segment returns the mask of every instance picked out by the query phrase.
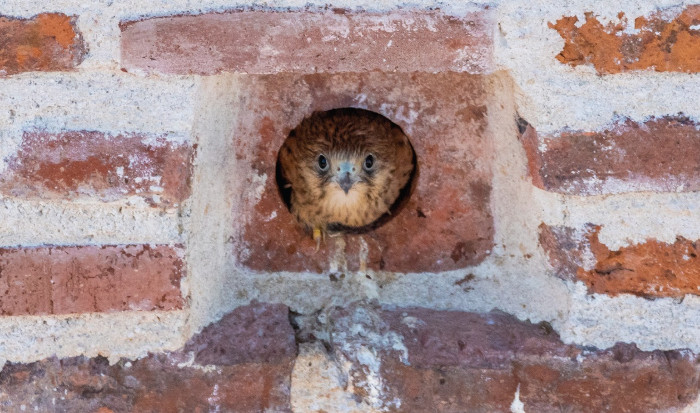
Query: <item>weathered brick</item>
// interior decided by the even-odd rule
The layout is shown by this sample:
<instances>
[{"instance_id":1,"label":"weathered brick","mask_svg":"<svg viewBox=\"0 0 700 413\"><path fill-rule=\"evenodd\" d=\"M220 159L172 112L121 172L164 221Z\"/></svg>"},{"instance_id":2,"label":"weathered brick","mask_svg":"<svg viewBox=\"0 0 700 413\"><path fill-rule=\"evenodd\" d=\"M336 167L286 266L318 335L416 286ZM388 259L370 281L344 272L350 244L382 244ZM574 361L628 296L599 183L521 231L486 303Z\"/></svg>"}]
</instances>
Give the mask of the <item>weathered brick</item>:
<instances>
[{"instance_id":1,"label":"weathered brick","mask_svg":"<svg viewBox=\"0 0 700 413\"><path fill-rule=\"evenodd\" d=\"M597 232L599 228L593 225L588 225L583 228L575 228L563 226L550 226L543 223L539 227L539 242L541 246L546 253L557 277L565 280L576 281L576 275L579 268L589 267L595 264L595 258L591 250L589 239L593 232Z\"/></svg>"},{"instance_id":2,"label":"weathered brick","mask_svg":"<svg viewBox=\"0 0 700 413\"><path fill-rule=\"evenodd\" d=\"M438 11L397 11L386 13L356 12L335 9L324 11L301 11L277 12L269 10L243 11L192 16L172 16L122 23L122 66L128 70L182 74L212 74L229 71L264 74L283 72L313 73L356 72L376 70L392 72L436 71L451 71L479 73L489 70L491 66L491 23L486 11L470 13L463 17L448 16Z\"/></svg>"},{"instance_id":3,"label":"weathered brick","mask_svg":"<svg viewBox=\"0 0 700 413\"><path fill-rule=\"evenodd\" d=\"M648 69L660 72L670 71L677 72L700 72L700 49L696 46L700 40L700 32L695 28L700 22L700 5L693 5L687 7L674 18L669 20L667 11L656 12L646 17L637 17L634 22L634 33L628 32L628 23L622 12L618 16L620 22L603 25L592 12L586 13L586 21L582 24L578 24L578 17L563 17L554 24L549 23L549 27L557 30L565 42L564 48L557 58L560 62L575 66L590 63L600 74L606 74Z\"/></svg>"},{"instance_id":4,"label":"weathered brick","mask_svg":"<svg viewBox=\"0 0 700 413\"><path fill-rule=\"evenodd\" d=\"M93 197L107 202L135 195L142 197L152 206L175 206L189 196L194 150L190 145L170 143L163 138L152 138L143 135L127 134L112 136L97 131L75 131L56 133L41 131L28 131L23 134L22 143L16 155L9 159L7 168L0 176L0 191L15 197L50 199L71 199L82 196Z\"/></svg>"},{"instance_id":5,"label":"weathered brick","mask_svg":"<svg viewBox=\"0 0 700 413\"><path fill-rule=\"evenodd\" d=\"M577 229L566 227L552 227L542 224L540 228L540 242L547 253L553 266L558 270L557 275L564 279L583 282L587 285L589 292L612 295L627 293L647 297L670 297L681 298L687 294L700 295L700 269L698 258L697 242L678 237L675 242L670 244L653 240L635 244L612 251L599 241L598 236L601 227L590 225L583 229Z\"/></svg>"},{"instance_id":6,"label":"weathered brick","mask_svg":"<svg viewBox=\"0 0 700 413\"><path fill-rule=\"evenodd\" d=\"M589 239L592 251L596 259L595 267L587 271L582 268L577 271L577 277L589 286L589 291L613 295L627 293L649 297L672 297L681 298L686 294L700 295L700 264L696 242L680 237L673 243L669 244L653 240L611 251L598 241L598 232L593 232Z\"/></svg>"},{"instance_id":7,"label":"weathered brick","mask_svg":"<svg viewBox=\"0 0 700 413\"><path fill-rule=\"evenodd\" d=\"M10 75L30 71L61 71L73 69L81 63L86 53L87 49L82 37L76 28L76 18L58 13L42 13L30 19L15 19L0 15L0 71L0 75Z\"/></svg>"},{"instance_id":8,"label":"weathered brick","mask_svg":"<svg viewBox=\"0 0 700 413\"><path fill-rule=\"evenodd\" d=\"M61 246L4 248L0 249L0 315L24 315L57 314L138 310L170 310L182 308L183 300L180 288L180 280L184 275L185 267L181 258L184 254L182 247L137 245L118 245L114 246Z\"/></svg>"},{"instance_id":9,"label":"weathered brick","mask_svg":"<svg viewBox=\"0 0 700 413\"><path fill-rule=\"evenodd\" d=\"M230 365L246 363L266 363L296 356L296 346L293 328L290 324L288 308L281 304L261 304L254 301L252 304L238 308L225 316L221 320L206 327L196 336L189 340L183 349L185 353L191 352L195 353L195 362L204 365Z\"/></svg>"},{"instance_id":10,"label":"weathered brick","mask_svg":"<svg viewBox=\"0 0 700 413\"><path fill-rule=\"evenodd\" d=\"M566 411L619 411L650 412L679 410L695 401L700 391L700 358L688 351L641 351L633 344L618 343L612 348L601 350L564 344L547 323L535 324L520 321L509 315L496 312L483 314L410 308L383 309L352 305L330 313L331 350L340 361L350 360L349 377L355 397L389 411L444 412L464 411L477 412L509 412L517 390L525 411L541 412ZM374 355L371 364L367 359L367 354Z\"/></svg>"},{"instance_id":11,"label":"weathered brick","mask_svg":"<svg viewBox=\"0 0 700 413\"><path fill-rule=\"evenodd\" d=\"M697 161L700 157L700 125L691 120L681 117L662 117L640 123L629 120L618 122L600 132L574 131L539 137L533 127L521 120L522 141L525 148L533 184L545 190L574 195L587 195L644 191L672 192L700 190L700 171L697 167Z\"/></svg>"},{"instance_id":12,"label":"weathered brick","mask_svg":"<svg viewBox=\"0 0 700 413\"><path fill-rule=\"evenodd\" d=\"M266 76L251 76L241 79L242 105L235 132L236 174L247 181L238 197L237 215L246 217L234 243L234 251L241 264L259 271L328 271L335 256L343 256L348 270L372 269L404 272L439 271L461 268L478 263L491 251L493 235L493 224L490 208L491 172L490 165L491 145L485 135L486 121L486 92L483 76L455 73L433 74L389 74L373 72L360 74L312 75L281 74ZM417 154L419 171L411 198L386 224L364 235L346 235L342 244L335 238L328 238L317 253L310 234L306 234L283 204L274 178L277 153L288 133L306 116L317 110L326 110L339 107L360 107L381 113L401 126L410 138ZM251 186L262 182L258 177L266 178L260 197L251 197Z\"/></svg>"},{"instance_id":13,"label":"weathered brick","mask_svg":"<svg viewBox=\"0 0 700 413\"><path fill-rule=\"evenodd\" d=\"M281 305L252 304L235 310L221 322L209 326L201 336L195 336L190 343L207 343L204 349L192 349L151 355L135 361L122 360L112 366L104 357L90 358L81 357L62 359L52 358L28 364L6 363L0 374L0 404L2 411L119 412L187 412L210 411L259 412L263 411L290 412L289 386L296 349L293 330L290 325L278 321L287 319L288 309ZM189 351L205 351L209 349L225 350L226 354L206 360L206 369L196 361L192 365ZM270 337L258 334L261 331L272 333ZM249 339L257 335L254 345ZM275 355L271 359L271 348ZM245 338L241 341L238 334ZM244 347L243 353L237 352Z\"/></svg>"}]
</instances>

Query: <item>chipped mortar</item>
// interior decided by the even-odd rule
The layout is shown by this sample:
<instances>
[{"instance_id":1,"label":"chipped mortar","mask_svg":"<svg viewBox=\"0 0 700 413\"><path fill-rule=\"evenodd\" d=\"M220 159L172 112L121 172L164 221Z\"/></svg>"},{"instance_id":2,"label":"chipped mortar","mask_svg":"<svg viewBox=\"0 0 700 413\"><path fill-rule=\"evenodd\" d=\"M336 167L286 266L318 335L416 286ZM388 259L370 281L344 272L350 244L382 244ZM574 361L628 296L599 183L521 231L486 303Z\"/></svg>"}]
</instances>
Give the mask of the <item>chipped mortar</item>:
<instances>
[{"instance_id":1,"label":"chipped mortar","mask_svg":"<svg viewBox=\"0 0 700 413\"><path fill-rule=\"evenodd\" d=\"M603 226L599 239L612 249L651 237L669 241L679 234L691 239L700 239L700 221L694 207L700 200L697 194L626 194L603 197L567 197L537 190L527 180L523 152L515 137L513 114L516 110L542 133L555 133L563 128L601 130L619 113L637 120L679 112L698 120L700 107L689 107L683 96L700 94L700 75L643 72L599 77L591 68L561 65L552 58L560 51L564 40L546 24L566 15L579 15L594 8L604 22L623 10L629 20L659 8L689 3L628 1L608 4L577 0L561 5L551 2L523 0L467 3L423 1L334 2L334 6L374 10L441 5L446 13L462 14L488 2L496 10L495 57L500 69L509 72L492 76L494 98L489 107L491 136L498 145L492 202L496 225L496 243L491 257L476 267L439 274L373 274L385 285L352 277L333 283L324 275L280 273L264 277L238 268L227 256L228 224L235 219L226 177L219 174L236 162L225 157L230 122L235 115L236 74L202 79L190 76L163 78L157 76L141 77L119 72L118 21L142 16L211 11L259 3L217 0L194 6L187 0L177 0L166 4L123 0L89 5L77 0L58 0L47 10L41 2L8 0L0 8L0 14L26 18L46 10L80 15L78 23L91 51L78 72L65 74L26 74L0 79L0 102L15 108L14 114L0 113L2 129L19 132L23 127L78 128L94 125L107 132L148 132L166 134L176 141L191 139L201 144L191 203L183 209L184 221L172 210L161 216L136 206L125 218L114 213L117 207L88 203L80 207L4 200L8 221L20 223L29 215L70 216L88 222L84 227L68 231L62 242L172 242L186 238L190 275L183 283L183 291L189 291L190 308L156 321L150 314L132 313L62 317L10 317L3 321L0 344L16 339L18 346L2 349L4 359L30 361L57 353L61 356L102 354L133 357L179 345L191 334L232 309L253 299L284 302L297 311L308 313L327 306L332 300L351 301L375 294L385 304L482 311L498 308L524 319L551 321L566 342L606 347L617 341L636 342L641 349L686 347L699 350L700 330L687 328L696 323L700 300L691 296L681 304L668 299L650 301L625 295L613 298L587 295L581 284L564 283L552 277L536 239L538 223L576 225L593 219ZM58 241L56 226L39 218L36 225L20 231L4 226L5 239ZM116 339L137 328L147 335L163 334L160 342L139 339L125 344ZM47 320L55 320L54 334L60 345L37 341ZM3 158L12 154L18 144L17 136L3 131ZM305 7L308 1L267 1L266 7ZM467 284L455 284L471 273L475 278ZM51 92L37 101L37 92L47 90ZM671 326L674 334L656 335ZM658 210L669 211L661 220ZM95 343L91 351L83 343ZM91 106L109 110L90 111ZM85 328L90 334L75 334ZM27 338L17 338L20 330Z\"/></svg>"},{"instance_id":2,"label":"chipped mortar","mask_svg":"<svg viewBox=\"0 0 700 413\"><path fill-rule=\"evenodd\" d=\"M188 142L191 133L195 79L144 79L117 71L79 72L72 73L27 73L0 79L0 102L13 110L0 112L0 136L5 144L0 151L0 173L19 147L23 129L63 130L98 129L108 135L135 132L157 135L175 143ZM26 200L9 197L0 198L0 244L5 247L42 245L119 244L141 243L152 244L171 244L184 242L179 210L150 208L141 197L133 196L118 201L105 203L86 198L78 198L73 202L58 200ZM29 362L54 355L61 357L104 355L114 362L123 356L134 358L144 356L150 351L179 348L186 339L183 333L187 311L167 312L131 312L58 316L23 316L3 317L0 321L0 358L12 361ZM0 14L10 14L1 7ZM183 284L182 291L187 294L187 286ZM187 202L181 207L187 211Z\"/></svg>"},{"instance_id":3,"label":"chipped mortar","mask_svg":"<svg viewBox=\"0 0 700 413\"><path fill-rule=\"evenodd\" d=\"M586 66L571 67L558 62L555 57L562 49L564 41L556 31L548 27L549 22L554 22L564 16L577 16L581 24L585 19L584 12L594 11L604 26L608 21L619 22L618 13L622 12L632 25L636 17L647 15L659 9L669 9L669 14L679 10L692 2L660 0L651 2L632 0L605 3L596 1L576 0L560 4L547 1L508 0L500 2L496 9L498 25L494 40L494 58L501 69L508 70L517 85L516 100L519 114L534 126L539 133L556 133L564 129L598 131L613 123L619 114L636 121L644 121L650 117L681 113L696 121L700 120L700 106L688 104L687 97L700 95L700 74L641 72L623 73L612 76L600 76L593 68Z\"/></svg>"}]
</instances>

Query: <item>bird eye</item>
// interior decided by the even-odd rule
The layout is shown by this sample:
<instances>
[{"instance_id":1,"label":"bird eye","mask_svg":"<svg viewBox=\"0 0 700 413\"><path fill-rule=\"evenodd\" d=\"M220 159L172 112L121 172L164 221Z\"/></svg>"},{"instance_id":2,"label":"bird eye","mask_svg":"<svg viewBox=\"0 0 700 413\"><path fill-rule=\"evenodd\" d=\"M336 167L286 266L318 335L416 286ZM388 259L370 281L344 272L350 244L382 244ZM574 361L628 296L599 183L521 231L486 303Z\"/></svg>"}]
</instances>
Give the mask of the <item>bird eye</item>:
<instances>
[{"instance_id":1,"label":"bird eye","mask_svg":"<svg viewBox=\"0 0 700 413\"><path fill-rule=\"evenodd\" d=\"M364 169L369 171L370 170L373 168L375 159L374 159L373 155L370 154L365 158L363 166L364 166Z\"/></svg>"},{"instance_id":2,"label":"bird eye","mask_svg":"<svg viewBox=\"0 0 700 413\"><path fill-rule=\"evenodd\" d=\"M328 162L326 158L322 153L318 158L318 166L321 171L325 171L328 170L329 164L328 166Z\"/></svg>"}]
</instances>

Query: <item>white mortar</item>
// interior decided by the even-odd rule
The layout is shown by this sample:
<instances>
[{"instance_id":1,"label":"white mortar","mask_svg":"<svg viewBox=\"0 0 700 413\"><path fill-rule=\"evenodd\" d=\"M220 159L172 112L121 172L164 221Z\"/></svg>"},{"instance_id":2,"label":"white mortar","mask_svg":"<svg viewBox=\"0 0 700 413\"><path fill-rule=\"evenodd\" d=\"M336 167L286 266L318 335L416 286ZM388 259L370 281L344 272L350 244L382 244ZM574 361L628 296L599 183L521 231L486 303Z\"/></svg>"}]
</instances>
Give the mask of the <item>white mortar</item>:
<instances>
[{"instance_id":1,"label":"white mortar","mask_svg":"<svg viewBox=\"0 0 700 413\"><path fill-rule=\"evenodd\" d=\"M130 132L163 136L174 142L182 142L187 140L191 131L194 110L195 81L191 78L174 77L165 80L155 77L143 78L118 71L84 71L72 73L38 72L25 73L0 79L0 129L5 133L30 129L45 129L50 131L67 130L95 130L111 134Z\"/></svg>"},{"instance_id":2,"label":"white mortar","mask_svg":"<svg viewBox=\"0 0 700 413\"><path fill-rule=\"evenodd\" d=\"M154 208L141 208L125 206L122 202L116 203L81 203L62 201L29 201L10 198L0 198L0 247L27 246L46 244L59 245L102 244L166 244L183 242L177 211L164 211Z\"/></svg>"},{"instance_id":3,"label":"white mortar","mask_svg":"<svg viewBox=\"0 0 700 413\"><path fill-rule=\"evenodd\" d=\"M479 311L501 308L523 319L551 321L566 342L607 347L618 341L636 342L642 349L687 347L700 351L700 333L696 327L700 308L699 298L645 300L638 297L587 295L582 285L565 283L553 277L537 241L538 224L578 226L588 222L604 225L599 239L613 249L652 238L670 242L678 235L700 240L700 218L697 211L699 195L635 193L603 197L560 196L535 189L527 178L524 152L516 137L512 112L516 110L541 133L556 133L564 128L601 130L619 115L638 120L680 112L700 120L700 106L691 103L687 96L700 96L699 74L639 72L599 77L591 67L562 65L553 57L561 51L563 40L547 23L595 9L603 23L623 10L629 20L657 9L690 2L624 0L612 3L577 0L565 2L515 0L474 3L394 0L333 2L333 6L374 10L438 5L447 13L462 14L486 3L496 10L495 62L515 80L512 86L502 76L494 80L494 100L489 105L489 133L496 144L492 204L496 228L494 253L481 264L472 268L440 274L373 274L384 286L350 276L336 284L323 275L287 273L258 275L235 268L230 258L231 245L227 243L237 213L231 195L236 183L225 172L236 171L235 160L227 157L237 113L237 77L231 74L203 79L189 76L145 77L119 72L119 21L146 16L219 11L263 2L182 0L154 2L119 0L109 2L4 0L0 14L26 18L45 11L80 15L78 25L91 51L76 73L29 73L0 79L0 109L0 124L1 154L5 159L16 151L21 130L30 127L56 129L93 129L110 133L135 132L166 136L174 141L196 140L200 145L192 197L182 210L187 219L179 220L175 211L158 212L138 205L117 215L118 204L2 201L0 238L5 245L47 242L61 244L86 243L187 242L189 276L182 282L191 309L167 313L122 313L40 317L11 317L0 320L0 358L29 362L55 353L62 357L80 354L137 357L147 352L178 346L186 337L230 310L253 299L285 303L306 314L332 303L374 296L385 304ZM265 1L268 7L306 7L307 0ZM143 338L123 341L134 328L148 333ZM45 322L55 324L49 330L56 343L40 339L47 333ZM476 276L472 282L454 285L470 272ZM509 96L511 87L516 90L515 104ZM327 2L313 1L312 5L324 6Z\"/></svg>"},{"instance_id":4,"label":"white mortar","mask_svg":"<svg viewBox=\"0 0 700 413\"><path fill-rule=\"evenodd\" d=\"M84 355L90 357L101 355L108 358L112 364L124 356L135 358L144 357L150 352L179 349L184 343L182 331L187 313L183 311L152 311L150 312L125 312L51 316L26 316L0 317L0 360L19 362L31 362L55 355L60 358Z\"/></svg>"}]
</instances>

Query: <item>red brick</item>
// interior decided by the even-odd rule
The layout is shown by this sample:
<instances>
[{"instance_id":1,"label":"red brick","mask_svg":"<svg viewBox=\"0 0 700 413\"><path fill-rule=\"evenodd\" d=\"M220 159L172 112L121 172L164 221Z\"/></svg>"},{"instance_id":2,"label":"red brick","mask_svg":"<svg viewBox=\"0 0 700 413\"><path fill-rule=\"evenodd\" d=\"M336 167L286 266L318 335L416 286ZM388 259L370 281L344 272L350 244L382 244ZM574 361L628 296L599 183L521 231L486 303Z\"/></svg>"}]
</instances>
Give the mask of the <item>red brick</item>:
<instances>
[{"instance_id":1,"label":"red brick","mask_svg":"<svg viewBox=\"0 0 700 413\"><path fill-rule=\"evenodd\" d=\"M2 315L29 315L119 311L134 310L170 310L182 308L183 300L180 289L180 280L184 274L185 268L181 258L184 253L181 247L137 245L119 245L115 246L80 246L4 248L0 249L0 311Z\"/></svg>"},{"instance_id":2,"label":"red brick","mask_svg":"<svg viewBox=\"0 0 700 413\"><path fill-rule=\"evenodd\" d=\"M282 412L291 412L289 397L293 358L281 363L249 363L219 368L220 372L196 372L189 369L176 369L173 365L168 366L165 361L155 361L136 365L142 369L136 371L136 377L142 385L134 398L133 407L124 411L143 412L185 412L212 411L254 413L267 411ZM125 394L130 390L124 389Z\"/></svg>"},{"instance_id":3,"label":"red brick","mask_svg":"<svg viewBox=\"0 0 700 413\"><path fill-rule=\"evenodd\" d=\"M640 123L629 120L618 122L600 132L577 131L539 137L533 128L522 120L523 131L521 138L526 151L533 184L545 190L574 195L587 195L643 191L700 191L700 171L697 167L697 160L700 156L700 125L686 118L678 117L664 117Z\"/></svg>"},{"instance_id":4,"label":"red brick","mask_svg":"<svg viewBox=\"0 0 700 413\"><path fill-rule=\"evenodd\" d=\"M688 351L641 351L633 344L619 343L610 349L600 350L564 344L547 323L535 324L520 321L509 315L496 312L481 314L411 308L382 309L351 305L330 313L332 353L351 362L350 369L355 395L360 400L368 397L366 383L367 365L351 352L361 347L374 353L381 363L380 377L373 377L373 383L379 383L383 392L379 396L384 407L391 411L436 412L472 411L477 412L508 412L517 390L525 411L540 412L570 411L579 412L619 411L640 412L677 411L695 401L700 391L700 358ZM396 343L402 343L406 347L407 359L401 349Z\"/></svg>"},{"instance_id":5,"label":"red brick","mask_svg":"<svg viewBox=\"0 0 700 413\"><path fill-rule=\"evenodd\" d=\"M635 70L654 70L660 72L670 71L675 72L700 72L700 49L696 46L700 40L700 32L692 26L700 25L700 6L694 5L686 8L670 21L667 11L653 13L649 16L636 18L634 22L635 33L626 33L629 23L622 12L618 16L621 22L602 25L592 12L586 13L586 21L582 24L578 24L578 17L563 17L554 24L549 23L549 27L556 30L565 41L564 48L557 58L560 62L575 66L584 64L593 66L601 74L617 73Z\"/></svg>"},{"instance_id":6,"label":"red brick","mask_svg":"<svg viewBox=\"0 0 700 413\"><path fill-rule=\"evenodd\" d=\"M597 239L601 227L590 225L582 231L564 227L550 227L543 224L540 228L540 241L555 268L559 269L559 276L565 279L582 281L586 284L590 293L608 294L613 296L624 293L653 298L658 297L668 297L681 298L687 294L700 295L700 271L697 243L678 236L675 242L670 244L652 240L639 244L635 244L612 251ZM584 265L582 259L583 254L591 257L592 263Z\"/></svg>"},{"instance_id":7,"label":"red brick","mask_svg":"<svg viewBox=\"0 0 700 413\"><path fill-rule=\"evenodd\" d=\"M206 344L199 351L219 351L225 348L226 354L206 359L208 370L198 364L190 365L190 351L198 351L193 349L150 355L144 358L132 361L122 360L112 366L104 357L90 358L81 357L62 359L51 358L28 364L6 363L0 374L0 405L3 411L20 411L23 404L27 411L44 411L77 412L202 412L211 411L234 412L291 412L290 401L291 373L296 353L293 330L288 322L282 323L289 316L287 307L279 305L254 304L237 309L221 323L216 323L208 327L204 337L195 336L190 343ZM251 345L250 338L256 336L255 345ZM236 333L240 333L245 338L241 341ZM264 316L251 320L251 315ZM272 336L258 334L262 330ZM274 350L274 357L270 357L270 349Z\"/></svg>"},{"instance_id":8,"label":"red brick","mask_svg":"<svg viewBox=\"0 0 700 413\"><path fill-rule=\"evenodd\" d=\"M486 127L486 91L483 78L477 75L453 73L435 74L387 74L374 72L361 74L311 75L282 74L267 76L251 76L241 79L242 106L235 132L237 171L248 184L238 198L237 215L246 217L234 243L234 251L240 263L258 271L327 271L338 247L336 238L328 238L317 253L310 235L305 233L283 204L274 179L277 152L288 134L303 118L314 111L342 107L360 107L381 113L402 127L409 137L417 153L419 170L412 196L388 223L364 235L346 235L342 253L350 271L360 269L360 255L366 243L368 269L405 272L440 271L466 267L480 262L492 248L493 226L490 208L491 172L489 160L492 150L484 131ZM267 176L260 200L250 197L251 186L255 175Z\"/></svg>"},{"instance_id":9,"label":"red brick","mask_svg":"<svg viewBox=\"0 0 700 413\"><path fill-rule=\"evenodd\" d=\"M73 69L81 63L87 51L81 35L76 28L76 18L58 13L42 13L30 19L14 19L0 15L0 38L2 42L0 49L0 75L10 75L30 71L61 71Z\"/></svg>"},{"instance_id":10,"label":"red brick","mask_svg":"<svg viewBox=\"0 0 700 413\"><path fill-rule=\"evenodd\" d=\"M142 197L152 206L171 206L179 204L190 195L190 183L194 150L191 146L170 143L163 138L154 138L152 143L146 143L147 136L131 134L111 136L96 131L75 131L56 133L41 131L29 131L24 133L22 143L16 155L9 160L7 170L0 175L0 190L9 195L24 198L59 199L72 199L82 196L90 196L107 202L135 195Z\"/></svg>"},{"instance_id":11,"label":"red brick","mask_svg":"<svg viewBox=\"0 0 700 413\"><path fill-rule=\"evenodd\" d=\"M489 17L485 11L470 13L463 17L452 17L438 11L397 11L386 13L354 12L343 10L278 12L258 10L188 16L172 16L122 23L122 64L125 69L178 74L212 74L228 71L264 74L286 72L309 73L362 72L375 70L393 72L423 71L427 72L448 71L479 73L489 70L491 66L491 25Z\"/></svg>"},{"instance_id":12,"label":"red brick","mask_svg":"<svg viewBox=\"0 0 700 413\"><path fill-rule=\"evenodd\" d=\"M262 304L254 301L250 304L240 307L225 316L220 320L206 327L186 344L183 350L185 353L194 352L196 362L203 365L230 365L248 363L279 361L296 355L295 333L289 321L289 309L281 304Z\"/></svg>"}]
</instances>

